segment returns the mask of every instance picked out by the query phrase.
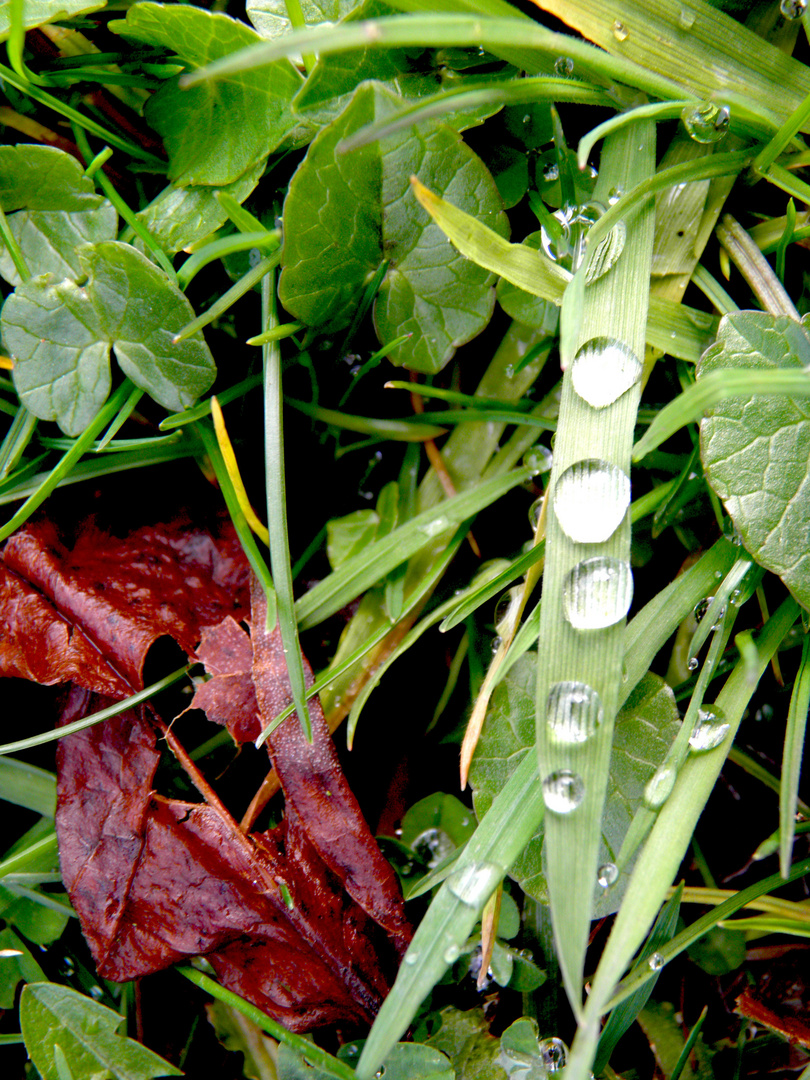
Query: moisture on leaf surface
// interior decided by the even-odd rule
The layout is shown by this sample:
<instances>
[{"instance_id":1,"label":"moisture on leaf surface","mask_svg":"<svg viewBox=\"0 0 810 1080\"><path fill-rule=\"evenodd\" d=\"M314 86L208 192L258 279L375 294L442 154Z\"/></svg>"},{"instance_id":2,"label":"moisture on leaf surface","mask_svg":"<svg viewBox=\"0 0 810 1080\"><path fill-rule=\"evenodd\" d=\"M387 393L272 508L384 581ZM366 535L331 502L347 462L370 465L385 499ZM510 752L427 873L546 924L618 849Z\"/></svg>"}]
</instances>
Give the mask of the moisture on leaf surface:
<instances>
[{"instance_id":1,"label":"moisture on leaf surface","mask_svg":"<svg viewBox=\"0 0 810 1080\"><path fill-rule=\"evenodd\" d=\"M388 267L375 303L374 318L378 338L384 342L406 333L414 334L412 340L389 356L393 361L423 372L437 372L450 360L457 346L477 335L488 322L494 305L494 277L457 253L412 196L409 183L412 173L503 235L507 228L497 190L487 170L453 130L434 123L343 154L339 143L360 128L393 112L397 101L381 87L369 83L357 90L348 109L318 135L292 181L284 207L285 239L280 300L295 318L330 333L350 325L356 305L384 259Z\"/></svg>"},{"instance_id":2,"label":"moisture on leaf surface","mask_svg":"<svg viewBox=\"0 0 810 1080\"><path fill-rule=\"evenodd\" d=\"M800 603L810 605L810 401L781 395L756 394L746 398L732 397L713 407L701 424L701 456L709 482L722 500L748 551L761 565L779 575ZM785 316L775 317L764 312L746 311L726 315L720 323L717 342L704 354L698 369L698 377L726 369L806 370L810 362L810 340L807 317L801 324Z\"/></svg>"}]
</instances>

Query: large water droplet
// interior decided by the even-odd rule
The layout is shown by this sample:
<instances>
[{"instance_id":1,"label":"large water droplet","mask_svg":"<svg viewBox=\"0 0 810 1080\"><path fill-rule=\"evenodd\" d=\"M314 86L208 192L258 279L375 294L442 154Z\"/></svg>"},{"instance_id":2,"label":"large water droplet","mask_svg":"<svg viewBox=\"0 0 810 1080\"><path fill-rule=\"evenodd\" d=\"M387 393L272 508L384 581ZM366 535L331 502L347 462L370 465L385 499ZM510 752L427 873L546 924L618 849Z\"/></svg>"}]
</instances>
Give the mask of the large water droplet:
<instances>
[{"instance_id":1,"label":"large water droplet","mask_svg":"<svg viewBox=\"0 0 810 1080\"><path fill-rule=\"evenodd\" d=\"M433 869L454 850L455 846L446 832L433 826L419 834L411 843L411 847L425 863L429 869Z\"/></svg>"},{"instance_id":2,"label":"large water droplet","mask_svg":"<svg viewBox=\"0 0 810 1080\"><path fill-rule=\"evenodd\" d=\"M656 971L660 971L663 967L665 963L663 956L657 952L653 952L648 959L648 965L651 970Z\"/></svg>"},{"instance_id":3,"label":"large water droplet","mask_svg":"<svg viewBox=\"0 0 810 1080\"><path fill-rule=\"evenodd\" d=\"M657 810L661 807L672 792L677 775L676 769L670 765L664 764L657 769L645 787L644 794L644 801L649 808Z\"/></svg>"},{"instance_id":4,"label":"large water droplet","mask_svg":"<svg viewBox=\"0 0 810 1080\"><path fill-rule=\"evenodd\" d=\"M487 899L503 876L502 872L496 865L488 863L473 863L454 871L449 876L447 880L449 889L459 900L470 906L476 906L483 903Z\"/></svg>"},{"instance_id":5,"label":"large water droplet","mask_svg":"<svg viewBox=\"0 0 810 1080\"><path fill-rule=\"evenodd\" d=\"M629 31L625 25L618 20L614 20L611 27L614 38L618 41L623 42L629 37Z\"/></svg>"},{"instance_id":6,"label":"large water droplet","mask_svg":"<svg viewBox=\"0 0 810 1080\"><path fill-rule=\"evenodd\" d=\"M554 71L557 76L562 77L569 77L572 75L574 68L574 63L573 58L561 56L556 59L554 63Z\"/></svg>"},{"instance_id":7,"label":"large water droplet","mask_svg":"<svg viewBox=\"0 0 810 1080\"><path fill-rule=\"evenodd\" d=\"M573 627L580 630L592 630L612 626L626 615L632 601L633 587L632 573L628 563L615 557L598 556L578 563L568 574L563 584L563 599L564 613Z\"/></svg>"},{"instance_id":8,"label":"large water droplet","mask_svg":"<svg viewBox=\"0 0 810 1080\"><path fill-rule=\"evenodd\" d=\"M495 627L498 634L505 635L513 632L519 614L522 590L519 586L515 586L501 596L496 606L495 613Z\"/></svg>"},{"instance_id":9,"label":"large water droplet","mask_svg":"<svg viewBox=\"0 0 810 1080\"><path fill-rule=\"evenodd\" d=\"M565 1068L568 1052L566 1044L560 1039L556 1037L548 1037L539 1041L538 1048L542 1062L548 1073L555 1073Z\"/></svg>"},{"instance_id":10,"label":"large water droplet","mask_svg":"<svg viewBox=\"0 0 810 1080\"><path fill-rule=\"evenodd\" d=\"M533 530L536 530L539 522L544 500L543 497L539 497L530 506L528 514L530 524Z\"/></svg>"},{"instance_id":11,"label":"large water droplet","mask_svg":"<svg viewBox=\"0 0 810 1080\"><path fill-rule=\"evenodd\" d=\"M708 610L714 597L712 596L707 596L698 601L694 608L693 612L696 622L700 623Z\"/></svg>"},{"instance_id":12,"label":"large water droplet","mask_svg":"<svg viewBox=\"0 0 810 1080\"><path fill-rule=\"evenodd\" d=\"M789 20L794 20L799 18L806 12L808 5L807 0L781 0L780 7L780 12L783 17Z\"/></svg>"},{"instance_id":13,"label":"large water droplet","mask_svg":"<svg viewBox=\"0 0 810 1080\"><path fill-rule=\"evenodd\" d=\"M730 117L730 110L724 106L719 106L712 102L702 102L687 107L682 111L681 116L688 133L693 140L702 144L707 144L717 142L725 136L729 125Z\"/></svg>"},{"instance_id":14,"label":"large water droplet","mask_svg":"<svg viewBox=\"0 0 810 1080\"><path fill-rule=\"evenodd\" d=\"M721 712L716 707L711 710L702 708L698 712L698 717L689 739L690 750L694 753L706 752L720 746L727 736L730 729L730 724L726 722Z\"/></svg>"},{"instance_id":15,"label":"large water droplet","mask_svg":"<svg viewBox=\"0 0 810 1080\"><path fill-rule=\"evenodd\" d=\"M454 944L452 944L445 949L443 956L445 963L450 964L454 963L458 958L460 954L460 950L458 946Z\"/></svg>"},{"instance_id":16,"label":"large water droplet","mask_svg":"<svg viewBox=\"0 0 810 1080\"><path fill-rule=\"evenodd\" d=\"M680 9L678 19L680 25L685 29L691 29L697 19L694 13L686 9Z\"/></svg>"},{"instance_id":17,"label":"large water droplet","mask_svg":"<svg viewBox=\"0 0 810 1080\"><path fill-rule=\"evenodd\" d=\"M584 797L585 791L584 783L581 777L567 769L560 769L546 776L542 782L542 790L545 806L549 811L560 814L568 814L577 808L581 803Z\"/></svg>"},{"instance_id":18,"label":"large water droplet","mask_svg":"<svg viewBox=\"0 0 810 1080\"><path fill-rule=\"evenodd\" d=\"M626 240L626 227L624 221L618 221L598 243L590 259L585 272L586 284L590 284L606 274L617 262L624 248Z\"/></svg>"},{"instance_id":19,"label":"large water droplet","mask_svg":"<svg viewBox=\"0 0 810 1080\"><path fill-rule=\"evenodd\" d=\"M614 863L608 862L599 866L597 876L597 881L601 888L606 889L615 883L618 878L619 873L618 869Z\"/></svg>"},{"instance_id":20,"label":"large water droplet","mask_svg":"<svg viewBox=\"0 0 810 1080\"><path fill-rule=\"evenodd\" d=\"M564 681L553 684L549 691L547 701L546 720L550 736L555 742L567 744L582 744L594 734L604 715L601 699L597 691L584 682L574 681Z\"/></svg>"},{"instance_id":21,"label":"large water droplet","mask_svg":"<svg viewBox=\"0 0 810 1080\"><path fill-rule=\"evenodd\" d=\"M575 463L563 472L557 481L554 490L553 506L558 520L565 533L577 543L598 543L606 541L620 525L631 501L630 480L626 473L614 465L599 459L584 459Z\"/></svg>"},{"instance_id":22,"label":"large water droplet","mask_svg":"<svg viewBox=\"0 0 810 1080\"><path fill-rule=\"evenodd\" d=\"M626 345L616 339L605 337L595 337L588 341L577 351L572 364L572 380L574 388L578 395L594 408L603 408L611 404L639 381L642 371L642 364L634 352Z\"/></svg>"}]
</instances>

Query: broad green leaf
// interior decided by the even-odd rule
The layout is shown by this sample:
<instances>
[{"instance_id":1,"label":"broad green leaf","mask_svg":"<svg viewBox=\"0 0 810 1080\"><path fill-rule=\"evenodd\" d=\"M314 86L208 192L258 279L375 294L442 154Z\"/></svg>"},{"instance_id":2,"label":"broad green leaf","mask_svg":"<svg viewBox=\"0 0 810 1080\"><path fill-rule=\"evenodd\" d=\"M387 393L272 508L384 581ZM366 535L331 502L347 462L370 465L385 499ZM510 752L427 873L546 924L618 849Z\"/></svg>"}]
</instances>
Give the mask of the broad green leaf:
<instances>
[{"instance_id":1,"label":"broad green leaf","mask_svg":"<svg viewBox=\"0 0 810 1080\"><path fill-rule=\"evenodd\" d=\"M45 981L46 976L24 942L9 926L0 931L0 953L5 952L9 955L0 955L0 1009L12 1009L15 1004L17 987L20 981L31 982Z\"/></svg>"},{"instance_id":2,"label":"broad green leaf","mask_svg":"<svg viewBox=\"0 0 810 1080\"><path fill-rule=\"evenodd\" d=\"M106 6L106 0L89 4L86 0L25 0L22 16L23 28L27 30L54 21L60 21L98 10ZM0 42L8 37L11 24L11 0L0 3Z\"/></svg>"},{"instance_id":3,"label":"broad green leaf","mask_svg":"<svg viewBox=\"0 0 810 1080\"><path fill-rule=\"evenodd\" d=\"M2 312L3 340L15 359L14 376L16 389L27 408L41 419L55 420L68 435L77 435L84 429L107 398L111 383L109 360L111 346L120 366L133 382L172 412L186 407L209 388L216 374L213 359L200 334L173 345L172 337L194 317L190 304L164 273L131 246L112 241L79 247L77 255L85 284L47 274L26 281L7 299Z\"/></svg>"},{"instance_id":4,"label":"broad green leaf","mask_svg":"<svg viewBox=\"0 0 810 1080\"><path fill-rule=\"evenodd\" d=\"M635 811L642 803L644 787L664 758L680 727L677 708L671 689L657 676L648 673L634 689L617 716L602 830L601 863L615 860ZM520 658L494 692L470 772L476 814L480 820L526 753L534 751L536 658L532 652ZM542 824L509 872L526 893L544 902L549 901L542 866L543 828ZM596 918L617 910L630 874L622 874L608 890L597 890L595 901Z\"/></svg>"},{"instance_id":5,"label":"broad green leaf","mask_svg":"<svg viewBox=\"0 0 810 1080\"><path fill-rule=\"evenodd\" d=\"M559 313L557 306L551 301L529 293L513 284L505 278L501 278L498 283L496 293L498 303L509 316L526 325L535 327L552 336L556 331ZM523 244L530 248L537 250L540 246L542 232L536 231L525 238Z\"/></svg>"},{"instance_id":6,"label":"broad green leaf","mask_svg":"<svg viewBox=\"0 0 810 1080\"><path fill-rule=\"evenodd\" d=\"M795 597L805 607L810 606L810 546L808 542L810 504L810 400L757 394L729 399L715 406L700 425L701 455L707 479L724 504L747 550L761 565L779 575ZM721 320L717 342L704 355L697 370L698 379L718 370L738 368L803 371L810 363L810 341L807 318L800 324L785 316L775 317L763 312L748 311L729 314Z\"/></svg>"},{"instance_id":7,"label":"broad green leaf","mask_svg":"<svg viewBox=\"0 0 810 1080\"><path fill-rule=\"evenodd\" d=\"M262 38L271 39L283 36L294 29L284 0L247 0L246 14ZM309 26L336 23L359 5L357 0L302 0L300 6L305 24Z\"/></svg>"},{"instance_id":8,"label":"broad green leaf","mask_svg":"<svg viewBox=\"0 0 810 1080\"><path fill-rule=\"evenodd\" d=\"M181 90L173 78L148 100L146 116L163 138L170 158L169 178L178 186L231 184L268 157L296 124L288 106L301 84L300 76L288 60L280 60L260 71L243 73L218 85ZM186 5L165 5L145 1L128 9L126 20L114 20L109 28L125 37L172 50L190 67L198 67L262 40L250 27L225 15Z\"/></svg>"},{"instance_id":9,"label":"broad green leaf","mask_svg":"<svg viewBox=\"0 0 810 1080\"><path fill-rule=\"evenodd\" d=\"M17 241L28 269L33 276L49 273L57 277L79 276L81 269L75 249L84 244L116 239L118 216L114 206L105 199L95 208L77 212L25 210L8 216L9 229ZM0 240L0 275L14 287L22 283L9 253Z\"/></svg>"},{"instance_id":10,"label":"broad green leaf","mask_svg":"<svg viewBox=\"0 0 810 1080\"><path fill-rule=\"evenodd\" d=\"M457 346L471 339L487 325L494 305L493 276L455 252L409 193L409 177L417 172L471 213L486 219L501 234L507 227L497 191L487 170L456 133L441 125L426 125L415 132L398 133L383 145L366 146L341 156L337 143L360 127L390 113L396 104L392 96L378 86L367 84L359 88L345 112L317 136L290 186L284 209L285 244L279 297L293 316L330 333L350 324L358 300L384 258L390 262L375 304L374 320L380 341L388 341L404 333L413 333L412 340L388 356L393 362L426 372L437 372L450 360Z\"/></svg>"},{"instance_id":11,"label":"broad green leaf","mask_svg":"<svg viewBox=\"0 0 810 1080\"><path fill-rule=\"evenodd\" d=\"M137 215L165 251L173 254L196 243L223 225L228 216L216 196L220 191L228 194L241 204L253 192L266 166L262 160L232 183L221 187L201 186L186 188L171 186L165 189L146 207Z\"/></svg>"},{"instance_id":12,"label":"broad green leaf","mask_svg":"<svg viewBox=\"0 0 810 1080\"><path fill-rule=\"evenodd\" d=\"M75 1078L111 1077L115 1080L150 1080L155 1077L182 1075L181 1071L139 1043L115 1033L123 1019L117 1013L70 988L50 983L33 983L24 988L20 1004L20 1021L27 1051L44 1080L61 1080L53 1047L58 1043Z\"/></svg>"},{"instance_id":13,"label":"broad green leaf","mask_svg":"<svg viewBox=\"0 0 810 1080\"><path fill-rule=\"evenodd\" d=\"M455 849L464 845L475 830L475 822L470 810L453 795L438 792L421 800L409 809L402 819L401 841L423 857L427 867L433 868Z\"/></svg>"},{"instance_id":14,"label":"broad green leaf","mask_svg":"<svg viewBox=\"0 0 810 1080\"><path fill-rule=\"evenodd\" d=\"M691 960L710 975L724 975L739 968L745 962L746 950L746 937L740 930L716 926L687 949Z\"/></svg>"},{"instance_id":15,"label":"broad green leaf","mask_svg":"<svg viewBox=\"0 0 810 1080\"><path fill-rule=\"evenodd\" d=\"M327 553L330 565L334 571L348 558L358 553L375 539L380 521L379 516L373 509L363 509L327 522Z\"/></svg>"},{"instance_id":16,"label":"broad green leaf","mask_svg":"<svg viewBox=\"0 0 810 1080\"><path fill-rule=\"evenodd\" d=\"M454 1071L446 1055L431 1046L417 1043L397 1043L386 1059L383 1074L387 1080L454 1080ZM355 1062L364 1044L362 1039L341 1049L338 1056L343 1060Z\"/></svg>"},{"instance_id":17,"label":"broad green leaf","mask_svg":"<svg viewBox=\"0 0 810 1080\"><path fill-rule=\"evenodd\" d=\"M0 205L6 214L16 210L69 211L84 211L97 208L102 202L101 196L97 195L92 179L84 175L81 164L72 156L57 148L27 145L0 146Z\"/></svg>"}]
</instances>

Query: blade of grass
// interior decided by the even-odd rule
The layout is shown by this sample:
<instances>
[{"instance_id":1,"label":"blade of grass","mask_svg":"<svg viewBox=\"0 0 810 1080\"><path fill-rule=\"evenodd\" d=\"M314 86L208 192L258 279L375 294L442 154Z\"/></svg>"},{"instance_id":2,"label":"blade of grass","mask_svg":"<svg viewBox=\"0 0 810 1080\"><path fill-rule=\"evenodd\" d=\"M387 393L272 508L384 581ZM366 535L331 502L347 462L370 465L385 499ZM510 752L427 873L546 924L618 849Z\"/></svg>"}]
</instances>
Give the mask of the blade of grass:
<instances>
[{"instance_id":1,"label":"blade of grass","mask_svg":"<svg viewBox=\"0 0 810 1080\"><path fill-rule=\"evenodd\" d=\"M272 251L279 247L280 239L278 231L263 230L234 234L216 239L196 250L185 261L177 272L177 284L184 292L198 272L212 262L233 254L255 248L262 252Z\"/></svg>"},{"instance_id":2,"label":"blade of grass","mask_svg":"<svg viewBox=\"0 0 810 1080\"><path fill-rule=\"evenodd\" d=\"M251 530L269 547L269 533L267 528L261 523L251 505L241 476L233 447L225 425L223 414L215 395L211 400L212 413L217 441L237 502L244 517Z\"/></svg>"},{"instance_id":3,"label":"blade of grass","mask_svg":"<svg viewBox=\"0 0 810 1080\"><path fill-rule=\"evenodd\" d=\"M792 691L785 733L780 790L779 826L780 836L779 857L782 876L787 877L791 861L796 821L797 800L808 711L810 704L810 635L805 634L802 645L802 654L799 668Z\"/></svg>"},{"instance_id":4,"label":"blade of grass","mask_svg":"<svg viewBox=\"0 0 810 1080\"><path fill-rule=\"evenodd\" d=\"M307 700L305 677L298 635L287 525L287 501L284 452L281 355L278 342L271 342L263 346L264 395L265 476L271 564L277 599L278 617L293 700L301 728L308 742L312 742L312 729ZM262 304L262 328L265 332L277 325L275 302L275 274L263 277L261 290ZM268 630L270 627L270 608L268 603Z\"/></svg>"},{"instance_id":5,"label":"blade of grass","mask_svg":"<svg viewBox=\"0 0 810 1080\"><path fill-rule=\"evenodd\" d=\"M55 774L20 760L5 757L0 759L0 790L2 799L15 805L22 806L43 816L53 818L56 810L56 778Z\"/></svg>"},{"instance_id":6,"label":"blade of grass","mask_svg":"<svg viewBox=\"0 0 810 1080\"><path fill-rule=\"evenodd\" d=\"M18 464L36 429L37 419L25 406L20 405L16 411L13 419L0 446L0 481L5 480Z\"/></svg>"},{"instance_id":7,"label":"blade of grass","mask_svg":"<svg viewBox=\"0 0 810 1080\"><path fill-rule=\"evenodd\" d=\"M188 324L172 338L172 343L175 344L190 337L202 328L208 325L223 314L238 300L249 291L277 266L281 258L281 248L279 250L263 260L253 267L216 301L212 304L210 308Z\"/></svg>"},{"instance_id":8,"label":"blade of grass","mask_svg":"<svg viewBox=\"0 0 810 1080\"><path fill-rule=\"evenodd\" d=\"M357 416L288 398L285 402L291 407L320 422L346 430L375 435L382 439L392 439L408 442L421 442L431 438L436 438L445 433L444 428L424 423L421 417L408 418L401 420L389 420Z\"/></svg>"},{"instance_id":9,"label":"blade of grass","mask_svg":"<svg viewBox=\"0 0 810 1080\"><path fill-rule=\"evenodd\" d=\"M170 430L206 417L211 414L211 399L209 398L195 406L182 412L173 414L165 418L159 425L161 431ZM226 390L220 392L217 396L221 406L225 405L248 393L250 390L262 385L263 378L261 374L256 374L243 380Z\"/></svg>"}]
</instances>

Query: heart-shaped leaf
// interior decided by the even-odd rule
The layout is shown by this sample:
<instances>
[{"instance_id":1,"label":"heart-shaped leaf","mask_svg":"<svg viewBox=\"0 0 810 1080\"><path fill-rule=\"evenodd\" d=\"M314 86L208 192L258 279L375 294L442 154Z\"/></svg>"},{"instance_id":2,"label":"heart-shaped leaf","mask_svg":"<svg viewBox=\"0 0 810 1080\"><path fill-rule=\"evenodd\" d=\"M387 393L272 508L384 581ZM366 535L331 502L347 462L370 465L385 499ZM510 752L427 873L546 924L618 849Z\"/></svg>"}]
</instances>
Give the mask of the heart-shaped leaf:
<instances>
[{"instance_id":1,"label":"heart-shaped leaf","mask_svg":"<svg viewBox=\"0 0 810 1080\"><path fill-rule=\"evenodd\" d=\"M400 103L378 84L365 84L358 89L347 109L316 137L290 185L284 209L285 243L280 290L281 301L295 318L330 333L350 324L357 304L384 259L389 263L375 305L374 318L378 336L383 343L407 332L414 337L388 356L393 362L426 372L437 372L450 360L457 346L471 339L487 325L494 303L493 276L456 252L409 192L409 178L414 172L502 234L508 229L497 190L485 166L453 130L434 122L344 154L340 152L339 142L358 129L391 113Z\"/></svg>"},{"instance_id":2,"label":"heart-shaped leaf","mask_svg":"<svg viewBox=\"0 0 810 1080\"><path fill-rule=\"evenodd\" d=\"M52 211L84 211L98 207L102 201L91 178L84 175L81 164L70 155L56 148L30 145L0 146L0 205L5 213L21 209Z\"/></svg>"},{"instance_id":3,"label":"heart-shaped leaf","mask_svg":"<svg viewBox=\"0 0 810 1080\"><path fill-rule=\"evenodd\" d=\"M88 425L108 396L111 383L109 359L111 346L123 371L138 386L169 410L178 411L190 405L211 386L215 375L215 364L201 333L175 344L171 338L195 316L186 298L151 261L127 244L108 241L80 246L75 252L85 283L47 273L28 280L7 299L2 312L3 338L15 361L14 380L21 401L40 419L55 420L68 435L77 435Z\"/></svg>"},{"instance_id":4,"label":"heart-shaped leaf","mask_svg":"<svg viewBox=\"0 0 810 1080\"><path fill-rule=\"evenodd\" d=\"M758 394L727 399L714 407L700 425L701 456L708 481L723 503L750 554L763 566L779 575L798 601L810 608L810 400ZM779 370L807 370L810 360L810 340L807 317L800 323L785 316L775 317L763 312L745 311L728 314L721 320L716 343L704 353L697 371L698 378L721 369L752 368Z\"/></svg>"}]
</instances>

